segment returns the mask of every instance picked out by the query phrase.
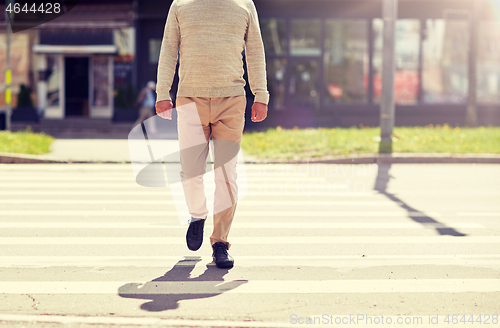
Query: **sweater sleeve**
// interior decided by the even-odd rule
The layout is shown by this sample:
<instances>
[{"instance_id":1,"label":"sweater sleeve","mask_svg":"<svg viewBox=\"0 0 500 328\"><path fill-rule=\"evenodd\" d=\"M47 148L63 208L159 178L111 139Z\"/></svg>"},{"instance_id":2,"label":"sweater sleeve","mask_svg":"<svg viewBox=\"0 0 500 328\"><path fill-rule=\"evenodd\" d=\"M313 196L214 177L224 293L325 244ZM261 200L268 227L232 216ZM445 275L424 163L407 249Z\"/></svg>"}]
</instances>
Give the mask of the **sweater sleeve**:
<instances>
[{"instance_id":1,"label":"sweater sleeve","mask_svg":"<svg viewBox=\"0 0 500 328\"><path fill-rule=\"evenodd\" d=\"M157 101L170 100L170 94L169 94L173 81L177 63L180 40L180 33L177 12L177 2L174 0L169 10L165 26L158 64L157 77L157 85L156 89L157 97Z\"/></svg>"},{"instance_id":2,"label":"sweater sleeve","mask_svg":"<svg viewBox=\"0 0 500 328\"><path fill-rule=\"evenodd\" d=\"M257 12L253 1L249 1L249 18L245 42L245 52L248 76L250 88L255 96L255 102L260 102L266 104L269 102L269 94L267 88L266 66L264 49Z\"/></svg>"}]
</instances>

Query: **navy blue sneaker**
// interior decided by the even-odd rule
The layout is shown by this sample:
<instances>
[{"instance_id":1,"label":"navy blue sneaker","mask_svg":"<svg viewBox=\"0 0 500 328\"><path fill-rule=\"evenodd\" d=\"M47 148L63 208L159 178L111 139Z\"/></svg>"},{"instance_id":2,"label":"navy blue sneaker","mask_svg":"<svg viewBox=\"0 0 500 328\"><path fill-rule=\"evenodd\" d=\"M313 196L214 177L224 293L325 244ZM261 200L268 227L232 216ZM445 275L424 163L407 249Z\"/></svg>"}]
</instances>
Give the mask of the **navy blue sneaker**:
<instances>
[{"instance_id":1,"label":"navy blue sneaker","mask_svg":"<svg viewBox=\"0 0 500 328\"><path fill-rule=\"evenodd\" d=\"M213 254L212 256L217 267L220 268L229 268L233 267L234 263L234 261L232 257L228 254L228 246L225 244L221 242L217 242L212 245L213 250Z\"/></svg>"},{"instance_id":2,"label":"navy blue sneaker","mask_svg":"<svg viewBox=\"0 0 500 328\"><path fill-rule=\"evenodd\" d=\"M203 236L205 219L204 219L193 222L191 222L186 235L186 239L187 245L190 250L194 251L198 250L201 246L203 241Z\"/></svg>"}]
</instances>

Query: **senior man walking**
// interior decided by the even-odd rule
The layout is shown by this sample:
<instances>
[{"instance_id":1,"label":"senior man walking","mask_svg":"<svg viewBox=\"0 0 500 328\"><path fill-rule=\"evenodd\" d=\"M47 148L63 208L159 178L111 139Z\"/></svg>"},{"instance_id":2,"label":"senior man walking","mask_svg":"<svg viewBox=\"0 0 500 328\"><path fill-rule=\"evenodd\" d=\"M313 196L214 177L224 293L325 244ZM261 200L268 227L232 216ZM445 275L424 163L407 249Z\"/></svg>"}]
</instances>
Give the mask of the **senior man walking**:
<instances>
[{"instance_id":1,"label":"senior man walking","mask_svg":"<svg viewBox=\"0 0 500 328\"><path fill-rule=\"evenodd\" d=\"M176 105L178 113L178 130L181 153L181 179L191 219L186 237L188 249L195 251L202 246L204 224L208 213L203 183L210 137L214 140L214 168L216 188L214 198L214 228L210 240L213 250L213 258L218 268L232 267L235 260L227 253L230 245L227 238L235 212L237 199L236 169L237 155L243 131L246 100L244 88L243 50L245 54L249 84L255 98L251 115L252 122L260 122L266 118L269 98L267 87L264 49L256 10L252 0L174 0L170 8L166 22L158 66L156 113L164 118L171 119L173 106L169 95L179 55L179 83Z\"/></svg>"}]
</instances>

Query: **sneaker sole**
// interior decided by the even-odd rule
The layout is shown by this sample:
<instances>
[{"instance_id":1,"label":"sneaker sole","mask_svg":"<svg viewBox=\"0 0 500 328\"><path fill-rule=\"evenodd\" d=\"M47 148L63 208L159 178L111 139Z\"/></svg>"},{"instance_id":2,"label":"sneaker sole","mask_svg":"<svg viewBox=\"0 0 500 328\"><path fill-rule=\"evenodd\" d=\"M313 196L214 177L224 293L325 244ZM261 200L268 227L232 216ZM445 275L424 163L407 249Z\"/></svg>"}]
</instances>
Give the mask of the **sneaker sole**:
<instances>
[{"instance_id":1,"label":"sneaker sole","mask_svg":"<svg viewBox=\"0 0 500 328\"><path fill-rule=\"evenodd\" d=\"M192 251L196 251L200 249L202 245L202 241L200 244L197 248L191 248L189 245L188 241L186 239L188 249ZM200 241L195 241L198 242Z\"/></svg>"}]
</instances>

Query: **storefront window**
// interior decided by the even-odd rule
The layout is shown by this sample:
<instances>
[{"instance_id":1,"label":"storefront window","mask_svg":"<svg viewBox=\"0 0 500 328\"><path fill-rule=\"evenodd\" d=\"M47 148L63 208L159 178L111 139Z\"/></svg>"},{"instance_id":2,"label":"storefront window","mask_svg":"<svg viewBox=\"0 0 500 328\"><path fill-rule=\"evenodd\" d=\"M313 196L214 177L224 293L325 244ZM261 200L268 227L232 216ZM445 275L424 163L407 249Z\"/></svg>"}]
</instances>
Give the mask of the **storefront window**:
<instances>
[{"instance_id":1,"label":"storefront window","mask_svg":"<svg viewBox=\"0 0 500 328\"><path fill-rule=\"evenodd\" d=\"M396 26L395 65L396 66L394 79L395 89L395 103L401 105L410 105L418 103L419 74L418 76L419 63L420 25L419 20L409 19L402 19L397 21ZM380 103L381 92L382 88L382 63L383 59L382 55L383 47L383 21L380 19L374 19L374 54L373 58L374 76L374 102Z\"/></svg>"},{"instance_id":2,"label":"storefront window","mask_svg":"<svg viewBox=\"0 0 500 328\"><path fill-rule=\"evenodd\" d=\"M61 78L60 55L46 55L47 67L47 72L46 70L47 78L47 107L59 107L60 97Z\"/></svg>"},{"instance_id":3,"label":"storefront window","mask_svg":"<svg viewBox=\"0 0 500 328\"><path fill-rule=\"evenodd\" d=\"M284 109L286 87L285 84L286 69L287 61L286 59L275 59L266 61L267 73L268 89L272 97L270 97L271 107L276 110L280 110Z\"/></svg>"},{"instance_id":4,"label":"storefront window","mask_svg":"<svg viewBox=\"0 0 500 328\"><path fill-rule=\"evenodd\" d=\"M500 104L500 23L494 22L482 22L479 27L478 40L477 67L477 98L479 102Z\"/></svg>"},{"instance_id":5,"label":"storefront window","mask_svg":"<svg viewBox=\"0 0 500 328\"><path fill-rule=\"evenodd\" d=\"M317 19L295 19L291 21L291 38L290 51L292 56L317 56L321 55L321 20Z\"/></svg>"},{"instance_id":6,"label":"storefront window","mask_svg":"<svg viewBox=\"0 0 500 328\"><path fill-rule=\"evenodd\" d=\"M368 71L369 64L367 34L367 22L360 20L326 20L326 27L325 52L324 57L326 80L326 87L327 91L325 101L327 103L365 103L367 99Z\"/></svg>"},{"instance_id":7,"label":"storefront window","mask_svg":"<svg viewBox=\"0 0 500 328\"><path fill-rule=\"evenodd\" d=\"M292 106L304 109L319 109L320 105L320 100L318 84L319 78L319 63L315 60L297 60L292 63L290 69L290 75L288 88L289 102Z\"/></svg>"},{"instance_id":8,"label":"storefront window","mask_svg":"<svg viewBox=\"0 0 500 328\"><path fill-rule=\"evenodd\" d=\"M149 63L152 64L157 64L159 60L162 39L150 39L149 42Z\"/></svg>"},{"instance_id":9,"label":"storefront window","mask_svg":"<svg viewBox=\"0 0 500 328\"><path fill-rule=\"evenodd\" d=\"M93 107L104 107L109 106L110 81L109 70L109 60L108 56L92 56L93 92Z\"/></svg>"},{"instance_id":10,"label":"storefront window","mask_svg":"<svg viewBox=\"0 0 500 328\"><path fill-rule=\"evenodd\" d=\"M432 20L430 19L426 21L426 29L425 38L423 44L423 99L425 103L466 103L468 92L468 67L469 37L467 20L446 20L440 19Z\"/></svg>"},{"instance_id":11,"label":"storefront window","mask_svg":"<svg viewBox=\"0 0 500 328\"><path fill-rule=\"evenodd\" d=\"M261 31L265 49L266 55L285 55L287 51L286 50L286 23L284 19L261 19L260 22Z\"/></svg>"}]
</instances>

